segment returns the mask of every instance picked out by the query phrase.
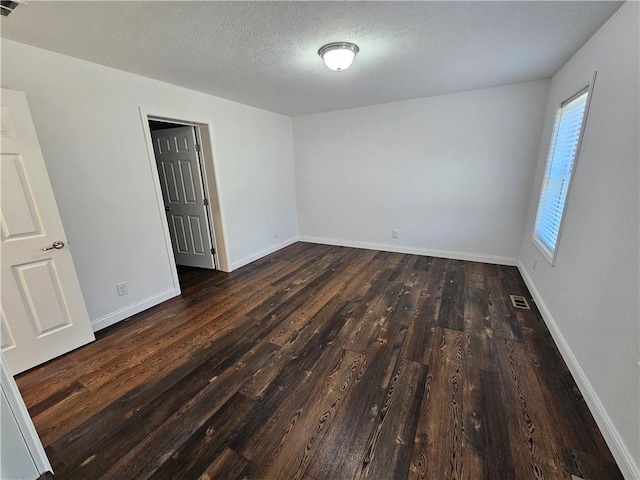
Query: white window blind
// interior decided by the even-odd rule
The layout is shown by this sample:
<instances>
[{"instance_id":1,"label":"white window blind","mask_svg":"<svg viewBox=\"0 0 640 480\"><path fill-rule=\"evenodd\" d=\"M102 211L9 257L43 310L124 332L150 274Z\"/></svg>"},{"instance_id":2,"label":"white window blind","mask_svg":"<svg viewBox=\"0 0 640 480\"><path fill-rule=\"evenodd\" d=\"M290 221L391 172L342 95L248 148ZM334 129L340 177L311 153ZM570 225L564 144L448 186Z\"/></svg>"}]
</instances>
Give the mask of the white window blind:
<instances>
[{"instance_id":1,"label":"white window blind","mask_svg":"<svg viewBox=\"0 0 640 480\"><path fill-rule=\"evenodd\" d=\"M575 166L577 153L580 143L589 93L589 86L560 105L556 117L539 203L534 232L534 240L553 265L558 244L569 187Z\"/></svg>"}]
</instances>

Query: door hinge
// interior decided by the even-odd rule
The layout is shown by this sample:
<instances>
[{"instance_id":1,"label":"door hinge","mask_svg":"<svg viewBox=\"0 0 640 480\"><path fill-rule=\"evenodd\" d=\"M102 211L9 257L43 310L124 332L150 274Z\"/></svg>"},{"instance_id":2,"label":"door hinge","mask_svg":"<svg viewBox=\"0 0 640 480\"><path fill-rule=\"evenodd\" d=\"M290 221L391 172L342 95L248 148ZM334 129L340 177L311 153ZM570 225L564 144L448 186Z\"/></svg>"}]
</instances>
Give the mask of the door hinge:
<instances>
[{"instance_id":1,"label":"door hinge","mask_svg":"<svg viewBox=\"0 0 640 480\"><path fill-rule=\"evenodd\" d=\"M215 255L215 248L211 248L211 253Z\"/></svg>"},{"instance_id":2,"label":"door hinge","mask_svg":"<svg viewBox=\"0 0 640 480\"><path fill-rule=\"evenodd\" d=\"M209 204L208 198L204 198L204 205L206 206L210 205Z\"/></svg>"},{"instance_id":3,"label":"door hinge","mask_svg":"<svg viewBox=\"0 0 640 480\"><path fill-rule=\"evenodd\" d=\"M199 144L195 144L195 148L196 152L200 152L201 150L201 148Z\"/></svg>"}]
</instances>

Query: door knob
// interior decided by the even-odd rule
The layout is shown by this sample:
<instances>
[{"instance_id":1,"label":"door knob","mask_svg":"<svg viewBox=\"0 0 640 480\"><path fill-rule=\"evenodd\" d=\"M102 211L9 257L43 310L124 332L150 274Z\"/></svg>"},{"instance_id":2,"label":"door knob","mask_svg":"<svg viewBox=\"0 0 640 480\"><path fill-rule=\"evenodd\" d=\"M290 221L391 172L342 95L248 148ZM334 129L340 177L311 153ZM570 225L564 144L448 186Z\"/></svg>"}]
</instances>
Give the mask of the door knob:
<instances>
[{"instance_id":1,"label":"door knob","mask_svg":"<svg viewBox=\"0 0 640 480\"><path fill-rule=\"evenodd\" d=\"M52 245L48 247L46 247L41 250L46 251L54 249L61 249L65 246L64 242L60 241L54 241Z\"/></svg>"}]
</instances>

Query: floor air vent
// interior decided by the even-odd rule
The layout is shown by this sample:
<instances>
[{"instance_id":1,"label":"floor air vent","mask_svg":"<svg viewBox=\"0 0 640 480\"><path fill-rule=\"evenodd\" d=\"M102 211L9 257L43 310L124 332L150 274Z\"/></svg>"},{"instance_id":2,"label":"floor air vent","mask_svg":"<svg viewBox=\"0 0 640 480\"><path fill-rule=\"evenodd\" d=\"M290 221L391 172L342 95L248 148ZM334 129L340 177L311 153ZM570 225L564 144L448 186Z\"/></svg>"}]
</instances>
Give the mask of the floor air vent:
<instances>
[{"instance_id":1,"label":"floor air vent","mask_svg":"<svg viewBox=\"0 0 640 480\"><path fill-rule=\"evenodd\" d=\"M510 295L511 302L514 308L516 308L530 310L530 307L525 297L516 295Z\"/></svg>"}]
</instances>

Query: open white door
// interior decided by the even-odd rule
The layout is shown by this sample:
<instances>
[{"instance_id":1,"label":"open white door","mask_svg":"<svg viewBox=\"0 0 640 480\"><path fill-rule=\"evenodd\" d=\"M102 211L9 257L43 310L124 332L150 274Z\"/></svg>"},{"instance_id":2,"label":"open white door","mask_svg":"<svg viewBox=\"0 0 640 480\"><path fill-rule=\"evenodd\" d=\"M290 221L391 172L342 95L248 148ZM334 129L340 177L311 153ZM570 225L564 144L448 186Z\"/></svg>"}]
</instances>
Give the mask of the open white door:
<instances>
[{"instance_id":1,"label":"open white door","mask_svg":"<svg viewBox=\"0 0 640 480\"><path fill-rule=\"evenodd\" d=\"M207 211L207 201L205 197L199 157L196 147L194 127L186 126L153 131L152 136L154 150L167 218L176 264L211 269L215 269L215 263Z\"/></svg>"},{"instance_id":2,"label":"open white door","mask_svg":"<svg viewBox=\"0 0 640 480\"><path fill-rule=\"evenodd\" d=\"M14 375L95 340L58 210L24 92L2 89L0 100L1 107L0 150L1 167L0 176L1 248L1 333L2 351Z\"/></svg>"}]
</instances>

